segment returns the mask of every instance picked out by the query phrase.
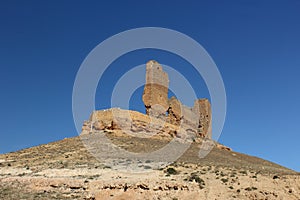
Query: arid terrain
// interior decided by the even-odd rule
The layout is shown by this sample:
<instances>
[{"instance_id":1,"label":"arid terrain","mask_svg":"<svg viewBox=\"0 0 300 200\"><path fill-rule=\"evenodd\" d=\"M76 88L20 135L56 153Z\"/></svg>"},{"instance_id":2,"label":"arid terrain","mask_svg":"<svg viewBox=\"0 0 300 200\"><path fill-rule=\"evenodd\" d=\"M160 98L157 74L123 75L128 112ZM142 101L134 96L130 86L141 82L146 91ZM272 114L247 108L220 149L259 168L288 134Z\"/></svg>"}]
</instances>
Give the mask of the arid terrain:
<instances>
[{"instance_id":1,"label":"arid terrain","mask_svg":"<svg viewBox=\"0 0 300 200\"><path fill-rule=\"evenodd\" d=\"M123 200L130 199L169 200L216 199L224 200L233 199L254 199L270 200L274 199L291 200L300 200L300 177L299 173L262 159L235 152L229 148L212 140L212 116L210 103L208 99L196 99L193 107L187 107L174 97L168 100L168 88L169 82L168 75L156 61L149 61L146 65L146 83L142 97L146 110L146 114L117 108L105 110L94 111L88 120L84 122L80 136L59 141L6 154L0 156L0 199L89 199L106 200L110 199Z\"/></svg>"},{"instance_id":2,"label":"arid terrain","mask_svg":"<svg viewBox=\"0 0 300 200\"><path fill-rule=\"evenodd\" d=\"M300 199L300 174L296 172L265 160L231 151L227 149L215 147L205 158L198 158L199 142L194 142L186 152L175 162L163 168L153 170L151 161L142 164L138 167L148 170L140 172L127 172L123 170L118 171L98 160L87 151L82 141L87 138L74 137L51 143L34 147L11 153L0 155L0 199L172 199L243 199ZM111 131L107 135L113 143L129 151L135 152L139 151L148 152L163 146L169 141L165 140L115 136ZM93 135L88 135L84 137L93 137Z\"/></svg>"}]
</instances>

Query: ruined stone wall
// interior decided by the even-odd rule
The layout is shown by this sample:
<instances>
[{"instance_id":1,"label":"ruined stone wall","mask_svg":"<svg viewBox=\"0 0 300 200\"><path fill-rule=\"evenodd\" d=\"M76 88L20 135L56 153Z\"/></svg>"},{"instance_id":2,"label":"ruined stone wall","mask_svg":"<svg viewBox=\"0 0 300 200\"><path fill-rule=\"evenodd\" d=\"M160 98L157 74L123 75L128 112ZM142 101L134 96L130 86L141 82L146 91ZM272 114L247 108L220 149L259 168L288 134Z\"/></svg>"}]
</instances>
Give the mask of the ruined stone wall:
<instances>
[{"instance_id":1,"label":"ruined stone wall","mask_svg":"<svg viewBox=\"0 0 300 200\"><path fill-rule=\"evenodd\" d=\"M182 104L179 100L174 97L173 97L169 99L168 119L168 122L172 124L179 125L188 126L193 129L197 129L199 123L199 119L198 112L196 112L191 108Z\"/></svg>"},{"instance_id":2,"label":"ruined stone wall","mask_svg":"<svg viewBox=\"0 0 300 200\"><path fill-rule=\"evenodd\" d=\"M199 116L197 112L193 112L195 111L191 108L187 106L183 105L182 106L182 111L183 115L182 118L182 122L184 126L187 126L196 131L194 132L197 133L197 128L199 124Z\"/></svg>"},{"instance_id":3,"label":"ruined stone wall","mask_svg":"<svg viewBox=\"0 0 300 200\"><path fill-rule=\"evenodd\" d=\"M211 107L210 103L208 99L199 99L195 101L194 108L195 112L198 112L199 120L199 129L198 131L201 136L205 136L211 138L212 136L212 120Z\"/></svg>"},{"instance_id":4,"label":"ruined stone wall","mask_svg":"<svg viewBox=\"0 0 300 200\"><path fill-rule=\"evenodd\" d=\"M168 99L168 89L169 83L168 74L164 72L160 64L153 60L146 63L146 83L144 88L143 101L145 105L146 109L146 114L156 118L165 119L169 123L178 126L183 126L188 127L196 132L199 136L203 137L207 137L211 138L211 111L210 102L206 99L200 99L196 100L193 108L190 108L182 104L179 100L174 97Z\"/></svg>"},{"instance_id":5,"label":"ruined stone wall","mask_svg":"<svg viewBox=\"0 0 300 200\"><path fill-rule=\"evenodd\" d=\"M123 135L130 134L131 136L146 137L161 138L176 137L181 138L179 127L175 125L171 124L159 119L153 124L153 120L147 115L140 113L136 111L127 110L123 110L118 108L112 108L107 110L94 111L90 116L89 120L85 121L83 125L81 134L91 134L91 133L103 130L110 131L120 131Z\"/></svg>"},{"instance_id":6,"label":"ruined stone wall","mask_svg":"<svg viewBox=\"0 0 300 200\"><path fill-rule=\"evenodd\" d=\"M182 118L181 103L179 100L174 97L171 97L168 102L169 106L168 111L168 122L172 124L180 126Z\"/></svg>"}]
</instances>

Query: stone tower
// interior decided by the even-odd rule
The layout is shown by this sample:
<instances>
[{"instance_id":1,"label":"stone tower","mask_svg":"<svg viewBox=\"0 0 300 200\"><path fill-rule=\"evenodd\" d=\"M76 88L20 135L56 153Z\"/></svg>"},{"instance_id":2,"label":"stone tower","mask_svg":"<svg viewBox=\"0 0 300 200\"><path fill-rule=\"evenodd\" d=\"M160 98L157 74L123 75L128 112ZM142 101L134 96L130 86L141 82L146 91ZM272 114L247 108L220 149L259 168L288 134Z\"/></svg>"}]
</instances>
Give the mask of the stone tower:
<instances>
[{"instance_id":1,"label":"stone tower","mask_svg":"<svg viewBox=\"0 0 300 200\"><path fill-rule=\"evenodd\" d=\"M200 99L196 100L194 104L194 108L195 112L198 112L199 120L198 132L200 135L201 136L211 138L212 136L212 120L211 107L210 103L208 99L204 98L205 99Z\"/></svg>"},{"instance_id":2,"label":"stone tower","mask_svg":"<svg viewBox=\"0 0 300 200\"><path fill-rule=\"evenodd\" d=\"M169 84L168 73L164 72L161 66L158 62L152 60L146 63L146 83L144 88L144 92L142 98L146 108L146 114L154 117L163 118L165 117L169 106L168 103L168 88Z\"/></svg>"}]
</instances>

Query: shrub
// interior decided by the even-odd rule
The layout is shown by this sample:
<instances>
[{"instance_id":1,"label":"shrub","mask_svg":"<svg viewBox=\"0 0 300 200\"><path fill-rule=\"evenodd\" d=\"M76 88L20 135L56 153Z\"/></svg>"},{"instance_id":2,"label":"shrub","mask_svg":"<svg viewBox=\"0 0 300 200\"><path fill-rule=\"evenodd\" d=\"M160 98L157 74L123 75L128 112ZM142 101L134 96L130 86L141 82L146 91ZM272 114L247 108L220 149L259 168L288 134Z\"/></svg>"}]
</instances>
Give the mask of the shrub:
<instances>
[{"instance_id":1,"label":"shrub","mask_svg":"<svg viewBox=\"0 0 300 200\"><path fill-rule=\"evenodd\" d=\"M175 169L171 167L166 170L167 174L171 175L175 175L178 174L177 170L175 170Z\"/></svg>"},{"instance_id":2,"label":"shrub","mask_svg":"<svg viewBox=\"0 0 300 200\"><path fill-rule=\"evenodd\" d=\"M227 178L223 178L220 180L224 183L227 183L228 181L228 179Z\"/></svg>"},{"instance_id":3,"label":"shrub","mask_svg":"<svg viewBox=\"0 0 300 200\"><path fill-rule=\"evenodd\" d=\"M200 189L203 189L205 185L205 181L199 177L196 173L192 173L190 177L184 180L187 180L191 182L191 181L195 181L199 185Z\"/></svg>"}]
</instances>

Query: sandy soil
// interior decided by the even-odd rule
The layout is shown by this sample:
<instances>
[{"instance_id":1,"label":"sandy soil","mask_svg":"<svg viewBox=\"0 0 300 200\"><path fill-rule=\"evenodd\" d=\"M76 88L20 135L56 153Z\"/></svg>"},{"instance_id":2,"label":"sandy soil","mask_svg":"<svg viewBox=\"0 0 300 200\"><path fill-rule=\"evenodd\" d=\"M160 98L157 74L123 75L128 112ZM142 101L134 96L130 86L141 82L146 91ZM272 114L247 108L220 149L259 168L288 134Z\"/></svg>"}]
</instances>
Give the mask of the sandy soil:
<instances>
[{"instance_id":1,"label":"sandy soil","mask_svg":"<svg viewBox=\"0 0 300 200\"><path fill-rule=\"evenodd\" d=\"M215 148L204 158L198 158L199 143L195 143L175 162L163 168L154 169L155 163L142 163L139 167L147 170L136 171L116 170L111 166L94 158L86 149L79 137L75 137L7 154L0 155L0 199L169 199L173 200L178 199L290 199L300 200L300 177L298 173L268 161L224 149ZM163 145L168 141L160 140L110 136L111 140L129 151L150 151Z\"/></svg>"}]
</instances>

